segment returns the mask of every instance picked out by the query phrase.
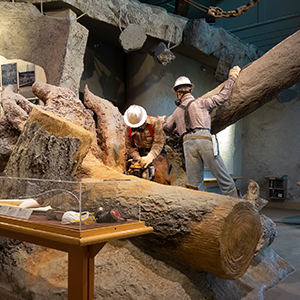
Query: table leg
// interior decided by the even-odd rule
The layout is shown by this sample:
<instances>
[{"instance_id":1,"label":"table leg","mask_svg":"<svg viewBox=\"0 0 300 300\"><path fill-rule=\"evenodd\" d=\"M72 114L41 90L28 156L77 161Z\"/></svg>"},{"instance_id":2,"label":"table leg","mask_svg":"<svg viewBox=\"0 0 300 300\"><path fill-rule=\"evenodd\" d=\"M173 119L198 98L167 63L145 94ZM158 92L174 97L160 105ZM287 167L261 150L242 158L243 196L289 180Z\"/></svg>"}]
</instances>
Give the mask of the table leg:
<instances>
[{"instance_id":1,"label":"table leg","mask_svg":"<svg viewBox=\"0 0 300 300\"><path fill-rule=\"evenodd\" d=\"M94 258L98 253L104 246L106 243L107 242L102 242L104 243L96 244L88 246L88 252L89 258L88 262L89 266L89 286L88 290L89 294L89 300L93 300L94 298Z\"/></svg>"},{"instance_id":2,"label":"table leg","mask_svg":"<svg viewBox=\"0 0 300 300\"><path fill-rule=\"evenodd\" d=\"M68 300L94 300L94 291L89 291L90 287L90 280L94 278L94 269L90 270L90 269L94 264L94 258L90 259L89 257L88 248L89 247L71 246L68 252ZM91 278L90 273L93 272L92 278ZM90 265L90 260L93 262Z\"/></svg>"},{"instance_id":3,"label":"table leg","mask_svg":"<svg viewBox=\"0 0 300 300\"><path fill-rule=\"evenodd\" d=\"M68 300L94 300L94 258L97 254L103 247L107 243L103 243L87 246L73 246L69 248L68 255Z\"/></svg>"}]
</instances>

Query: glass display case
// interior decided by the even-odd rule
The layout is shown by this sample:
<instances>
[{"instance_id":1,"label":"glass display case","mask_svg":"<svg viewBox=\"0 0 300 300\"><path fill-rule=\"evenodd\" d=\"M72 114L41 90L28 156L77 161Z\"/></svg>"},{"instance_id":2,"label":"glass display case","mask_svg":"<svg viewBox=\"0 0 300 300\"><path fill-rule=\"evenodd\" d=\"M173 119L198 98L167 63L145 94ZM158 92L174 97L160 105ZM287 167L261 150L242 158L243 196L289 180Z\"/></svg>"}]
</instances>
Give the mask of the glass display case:
<instances>
[{"instance_id":1,"label":"glass display case","mask_svg":"<svg viewBox=\"0 0 300 300\"><path fill-rule=\"evenodd\" d=\"M23 178L7 177L0 177L0 217L4 217L25 220L35 223L43 224L46 226L53 226L66 228L77 231L131 223L140 221L140 203L141 185L139 180L133 181L81 181L83 182Z\"/></svg>"},{"instance_id":2,"label":"glass display case","mask_svg":"<svg viewBox=\"0 0 300 300\"><path fill-rule=\"evenodd\" d=\"M51 248L68 253L68 299L78 300L85 299L94 299L94 258L107 242L114 239L122 239L152 233L154 228L145 225L140 219L141 182L139 180L133 181L127 180L121 181L67 181L0 177L0 236L2 236Z\"/></svg>"}]
</instances>

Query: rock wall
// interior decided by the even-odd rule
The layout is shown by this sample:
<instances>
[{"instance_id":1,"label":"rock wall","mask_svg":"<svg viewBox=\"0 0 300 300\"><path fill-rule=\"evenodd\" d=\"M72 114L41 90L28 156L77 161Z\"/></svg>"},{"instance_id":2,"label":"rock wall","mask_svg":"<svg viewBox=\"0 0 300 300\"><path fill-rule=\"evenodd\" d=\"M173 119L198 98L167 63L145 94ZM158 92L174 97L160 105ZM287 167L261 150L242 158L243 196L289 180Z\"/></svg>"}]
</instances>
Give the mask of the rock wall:
<instances>
[{"instance_id":1,"label":"rock wall","mask_svg":"<svg viewBox=\"0 0 300 300\"><path fill-rule=\"evenodd\" d=\"M243 172L258 182L261 188L262 197L268 199L268 180L264 177L273 176L280 177L284 175L288 175L287 202L299 202L299 187L296 182L299 182L300 162L299 151L300 141L297 137L297 129L300 125L299 115L300 103L300 92L291 102L281 103L276 99L262 107L243 119L243 133L241 142L243 147L242 157L243 165Z\"/></svg>"},{"instance_id":2,"label":"rock wall","mask_svg":"<svg viewBox=\"0 0 300 300\"><path fill-rule=\"evenodd\" d=\"M83 57L88 33L87 29L82 26L75 20L49 17L42 14L32 4L24 3L13 3L0 1L0 25L1 29L0 36L1 40L0 47L0 54L8 59L21 59L40 66L45 70L48 83L56 85L67 86L77 93L78 91L80 79L83 69Z\"/></svg>"},{"instance_id":3,"label":"rock wall","mask_svg":"<svg viewBox=\"0 0 300 300\"><path fill-rule=\"evenodd\" d=\"M262 56L263 52L259 50L256 46L246 43L241 40L236 36L232 34L220 27L210 25L203 19L196 19L198 20L189 21L184 31L184 43L188 46L194 47L209 56L212 55L220 59L219 64L223 64L226 69L226 60L228 61L227 68L231 68L231 66L238 65L242 67ZM221 79L221 82L225 78ZM201 32L201 34L197 33Z\"/></svg>"},{"instance_id":4,"label":"rock wall","mask_svg":"<svg viewBox=\"0 0 300 300\"><path fill-rule=\"evenodd\" d=\"M180 43L182 39L182 32L188 20L187 19L177 15L168 14L165 9L155 6L144 4L134 0L118 0L114 1L106 0L99 1L87 0L65 0L61 1L53 0L47 0L42 2L46 4L48 3L63 2L68 5L72 6L83 13L87 14L90 18L104 22L123 29L127 27L128 25L133 24L139 25L146 35L168 42L170 41L174 44ZM29 0L28 2L40 4L40 1L34 0Z\"/></svg>"}]
</instances>

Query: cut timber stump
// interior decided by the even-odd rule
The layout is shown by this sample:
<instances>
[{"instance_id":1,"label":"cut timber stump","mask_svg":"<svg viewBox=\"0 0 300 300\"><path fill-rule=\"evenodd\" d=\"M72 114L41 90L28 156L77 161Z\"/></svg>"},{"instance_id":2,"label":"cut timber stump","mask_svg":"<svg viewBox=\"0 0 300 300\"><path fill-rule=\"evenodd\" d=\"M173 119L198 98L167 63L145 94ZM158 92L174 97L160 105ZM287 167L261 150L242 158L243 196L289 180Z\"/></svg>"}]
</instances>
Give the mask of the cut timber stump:
<instances>
[{"instance_id":1,"label":"cut timber stump","mask_svg":"<svg viewBox=\"0 0 300 300\"><path fill-rule=\"evenodd\" d=\"M93 135L82 127L77 125L40 108L34 107L16 144L4 171L5 175L13 177L53 179L60 180L73 180L78 167L87 153L91 145L93 139Z\"/></svg>"}]
</instances>

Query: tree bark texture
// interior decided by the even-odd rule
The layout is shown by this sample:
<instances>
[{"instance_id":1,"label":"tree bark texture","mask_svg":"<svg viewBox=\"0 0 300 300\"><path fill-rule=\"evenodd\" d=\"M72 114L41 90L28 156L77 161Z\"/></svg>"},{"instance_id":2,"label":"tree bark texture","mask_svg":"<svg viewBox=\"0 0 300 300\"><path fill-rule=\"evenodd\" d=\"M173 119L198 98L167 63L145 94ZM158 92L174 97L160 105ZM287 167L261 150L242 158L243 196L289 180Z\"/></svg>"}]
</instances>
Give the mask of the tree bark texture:
<instances>
[{"instance_id":1,"label":"tree bark texture","mask_svg":"<svg viewBox=\"0 0 300 300\"><path fill-rule=\"evenodd\" d=\"M101 184L85 191L86 198L82 198L85 209L92 212L95 208L95 203L106 209L117 209L122 216L129 218L136 216L140 206L140 219L146 222L146 225L154 228L154 232L149 235L139 237L134 241L150 253L159 253L196 269L209 272L221 278L230 279L238 278L244 274L249 266L254 255L261 233L261 223L259 213L249 201L216 194L197 191L175 186L167 186L141 179L139 185L126 184L129 180L133 180L138 178L119 173L102 165L98 162L88 159L83 162L81 169L85 170L85 174L99 180L105 180L107 186Z\"/></svg>"},{"instance_id":2,"label":"tree bark texture","mask_svg":"<svg viewBox=\"0 0 300 300\"><path fill-rule=\"evenodd\" d=\"M231 99L221 106L216 109L212 112L212 127L211 131L213 134L220 131L244 117L273 99L282 91L292 86L300 81L300 57L299 53L300 45L300 30L277 45L265 54L242 70L234 85L231 97ZM221 90L224 84L219 86L201 97L208 97L217 93Z\"/></svg>"},{"instance_id":3,"label":"tree bark texture","mask_svg":"<svg viewBox=\"0 0 300 300\"><path fill-rule=\"evenodd\" d=\"M76 125L42 109L35 107L32 111L16 144L8 162L4 172L8 176L27 178L37 178L63 180L74 180L74 176L78 167L87 153L93 140L93 135L81 127Z\"/></svg>"},{"instance_id":4,"label":"tree bark texture","mask_svg":"<svg viewBox=\"0 0 300 300\"><path fill-rule=\"evenodd\" d=\"M87 85L86 85L84 89L84 104L91 110L96 113L97 117L97 139L103 155L102 159L105 164L122 172L125 168L126 147L125 146L125 123L122 115L117 108L109 101L99 97L90 92Z\"/></svg>"},{"instance_id":5,"label":"tree bark texture","mask_svg":"<svg viewBox=\"0 0 300 300\"><path fill-rule=\"evenodd\" d=\"M85 108L81 100L77 98L74 92L67 88L54 86L43 82L38 81L33 84L32 88L33 92L41 101L45 103L44 110L48 111L77 125L82 127L93 134L94 138L91 148L92 153L99 159L100 159L102 155L101 150L97 143L96 136L96 132L95 123L92 116Z\"/></svg>"},{"instance_id":6,"label":"tree bark texture","mask_svg":"<svg viewBox=\"0 0 300 300\"><path fill-rule=\"evenodd\" d=\"M258 217L254 214L252 205L248 202L241 202L233 204L225 202L216 207L211 213L206 214L201 222L191 221L190 226L191 232L182 238L180 245L174 250L169 250L171 256L182 262L195 268L204 270L221 278L226 279L235 279L240 277L245 273L251 262L261 231L261 225Z\"/></svg>"}]
</instances>

